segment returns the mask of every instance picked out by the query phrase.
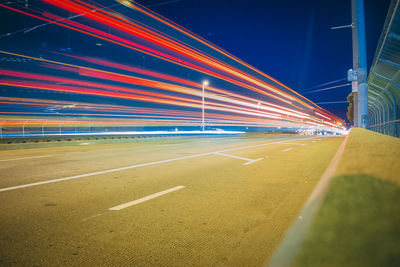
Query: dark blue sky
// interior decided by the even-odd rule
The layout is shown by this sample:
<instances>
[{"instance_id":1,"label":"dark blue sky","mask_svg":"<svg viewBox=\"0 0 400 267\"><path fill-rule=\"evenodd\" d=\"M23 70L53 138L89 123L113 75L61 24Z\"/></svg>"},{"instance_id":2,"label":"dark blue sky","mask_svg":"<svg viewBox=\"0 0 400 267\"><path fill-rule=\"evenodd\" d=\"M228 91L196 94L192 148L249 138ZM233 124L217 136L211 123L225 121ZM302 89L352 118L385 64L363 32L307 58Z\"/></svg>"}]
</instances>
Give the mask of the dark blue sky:
<instances>
[{"instance_id":1,"label":"dark blue sky","mask_svg":"<svg viewBox=\"0 0 400 267\"><path fill-rule=\"evenodd\" d=\"M352 42L350 29L330 30L331 26L347 25L351 23L351 0L337 0L333 1L321 0L282 0L278 1L266 0L182 0L174 1L152 0L141 0L140 3L210 41L296 90L300 92L317 85L346 77L348 69L352 67ZM370 67L375 51L385 20L390 0L365 0L365 8L368 60ZM351 90L349 86L317 93L304 94L314 102L344 101ZM332 104L330 105L320 105L345 119L347 104Z\"/></svg>"}]
</instances>

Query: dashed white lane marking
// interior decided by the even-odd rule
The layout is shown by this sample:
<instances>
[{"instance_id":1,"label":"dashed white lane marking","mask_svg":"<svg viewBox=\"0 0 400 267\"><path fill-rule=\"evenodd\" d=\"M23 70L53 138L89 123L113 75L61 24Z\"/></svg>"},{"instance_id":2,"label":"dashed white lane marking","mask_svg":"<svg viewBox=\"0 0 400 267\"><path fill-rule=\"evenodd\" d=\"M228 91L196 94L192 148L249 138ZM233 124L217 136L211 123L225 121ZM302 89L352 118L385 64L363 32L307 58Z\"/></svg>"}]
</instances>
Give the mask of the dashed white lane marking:
<instances>
[{"instance_id":1,"label":"dashed white lane marking","mask_svg":"<svg viewBox=\"0 0 400 267\"><path fill-rule=\"evenodd\" d=\"M223 153L217 152L212 153L214 154L224 156L234 158L243 160L248 161L252 161L252 159L250 159L238 156L231 155Z\"/></svg>"},{"instance_id":2,"label":"dashed white lane marking","mask_svg":"<svg viewBox=\"0 0 400 267\"><path fill-rule=\"evenodd\" d=\"M106 213L102 213L100 214L96 214L86 218L82 219L81 222L83 222L93 218L101 216L105 214Z\"/></svg>"},{"instance_id":3,"label":"dashed white lane marking","mask_svg":"<svg viewBox=\"0 0 400 267\"><path fill-rule=\"evenodd\" d=\"M165 147L163 146L177 146L186 145L184 144L160 144L159 146Z\"/></svg>"},{"instance_id":4,"label":"dashed white lane marking","mask_svg":"<svg viewBox=\"0 0 400 267\"><path fill-rule=\"evenodd\" d=\"M218 151L204 153L181 157L164 160L135 165L118 168L101 171L72 176L61 178L32 183L14 186L3 188L0 189L0 192L8 191L40 185L59 182L91 176L109 173L147 166L159 164L181 160L186 159L199 157L213 154L216 152L221 153L231 151L239 150L243 149L254 148L276 144L299 140L304 140L304 138L296 138L292 139L274 142L247 146L237 147L232 148ZM245 165L253 163L261 159L258 159Z\"/></svg>"},{"instance_id":5,"label":"dashed white lane marking","mask_svg":"<svg viewBox=\"0 0 400 267\"><path fill-rule=\"evenodd\" d=\"M91 144L86 142L85 143L81 143L78 145L87 145Z\"/></svg>"},{"instance_id":6,"label":"dashed white lane marking","mask_svg":"<svg viewBox=\"0 0 400 267\"><path fill-rule=\"evenodd\" d=\"M314 142L318 142L316 141L311 141Z\"/></svg>"},{"instance_id":7,"label":"dashed white lane marking","mask_svg":"<svg viewBox=\"0 0 400 267\"><path fill-rule=\"evenodd\" d=\"M289 148L282 150L282 152L286 152L292 150L292 148Z\"/></svg>"},{"instance_id":8,"label":"dashed white lane marking","mask_svg":"<svg viewBox=\"0 0 400 267\"><path fill-rule=\"evenodd\" d=\"M125 208L141 203L152 199L181 189L185 187L185 186L180 185L157 193L141 198L133 201L110 208L109 210L118 211Z\"/></svg>"},{"instance_id":9,"label":"dashed white lane marking","mask_svg":"<svg viewBox=\"0 0 400 267\"><path fill-rule=\"evenodd\" d=\"M16 158L8 159L4 159L0 160L0 162L13 161L17 160L32 159L40 158L51 157L55 155L46 155L44 156L40 156L26 157Z\"/></svg>"},{"instance_id":10,"label":"dashed white lane marking","mask_svg":"<svg viewBox=\"0 0 400 267\"><path fill-rule=\"evenodd\" d=\"M284 145L298 145L302 146L305 144L299 143L281 143Z\"/></svg>"},{"instance_id":11,"label":"dashed white lane marking","mask_svg":"<svg viewBox=\"0 0 400 267\"><path fill-rule=\"evenodd\" d=\"M247 162L242 165L248 165L263 159L264 158L260 158L253 160L254 159L243 158L245 157L236 156L228 154L217 152L212 153L217 155L229 157L242 160L247 161Z\"/></svg>"}]
</instances>

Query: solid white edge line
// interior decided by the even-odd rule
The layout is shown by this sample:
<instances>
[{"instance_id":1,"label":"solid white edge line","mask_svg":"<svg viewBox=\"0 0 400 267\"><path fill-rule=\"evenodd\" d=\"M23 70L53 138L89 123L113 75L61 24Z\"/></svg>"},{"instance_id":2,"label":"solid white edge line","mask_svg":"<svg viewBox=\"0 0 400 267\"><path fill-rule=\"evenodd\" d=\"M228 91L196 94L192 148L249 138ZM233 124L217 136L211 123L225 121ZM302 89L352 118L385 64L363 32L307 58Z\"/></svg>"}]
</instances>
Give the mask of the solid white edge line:
<instances>
[{"instance_id":1,"label":"solid white edge line","mask_svg":"<svg viewBox=\"0 0 400 267\"><path fill-rule=\"evenodd\" d=\"M43 156L39 156L25 157L19 158L5 159L1 159L0 162L11 161L17 160L32 159L40 158L51 157L55 155L45 155Z\"/></svg>"},{"instance_id":2,"label":"solid white edge line","mask_svg":"<svg viewBox=\"0 0 400 267\"><path fill-rule=\"evenodd\" d=\"M176 158L158 161L147 163L129 166L90 173L61 178L32 183L14 186L3 188L0 189L0 192L9 191L24 188L40 185L75 179L96 175L114 172L119 171L136 168L146 166L153 165L170 162L185 159L198 157L213 154L216 152L220 153L237 150L244 149L253 148L288 142L296 140L302 140L310 138L297 138L275 142L241 147L237 147L218 151L204 153L187 156Z\"/></svg>"},{"instance_id":3,"label":"solid white edge line","mask_svg":"<svg viewBox=\"0 0 400 267\"><path fill-rule=\"evenodd\" d=\"M158 197L164 195L181 189L185 187L185 186L180 185L154 194L138 199L124 204L122 204L108 209L114 211L118 211L125 208L141 203Z\"/></svg>"},{"instance_id":4,"label":"solid white edge line","mask_svg":"<svg viewBox=\"0 0 400 267\"><path fill-rule=\"evenodd\" d=\"M282 152L286 152L292 150L292 148L289 148L282 150Z\"/></svg>"},{"instance_id":5,"label":"solid white edge line","mask_svg":"<svg viewBox=\"0 0 400 267\"><path fill-rule=\"evenodd\" d=\"M178 160L196 157L198 157L211 154L212 153L202 153L204 154L199 154L187 156L171 159L147 163L135 165L119 168L101 171L95 172L79 175L56 179L44 181L33 183L15 186L0 189L0 192L13 190L18 189L35 186L45 184L52 183L69 180L81 178L96 175L108 173L125 170L135 168L152 165L170 162Z\"/></svg>"}]
</instances>

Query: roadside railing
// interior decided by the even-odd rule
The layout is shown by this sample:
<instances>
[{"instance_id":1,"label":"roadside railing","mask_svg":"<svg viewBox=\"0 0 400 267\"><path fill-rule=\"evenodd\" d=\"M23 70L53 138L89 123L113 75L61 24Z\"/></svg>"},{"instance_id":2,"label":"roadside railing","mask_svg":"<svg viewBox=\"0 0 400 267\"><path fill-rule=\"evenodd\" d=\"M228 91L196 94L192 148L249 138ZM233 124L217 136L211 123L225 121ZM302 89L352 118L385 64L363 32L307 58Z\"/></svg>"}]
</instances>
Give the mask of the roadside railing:
<instances>
[{"instance_id":1,"label":"roadside railing","mask_svg":"<svg viewBox=\"0 0 400 267\"><path fill-rule=\"evenodd\" d=\"M396 137L400 137L400 120L396 120L394 121L390 121L373 125L368 126L368 129L379 133Z\"/></svg>"}]
</instances>

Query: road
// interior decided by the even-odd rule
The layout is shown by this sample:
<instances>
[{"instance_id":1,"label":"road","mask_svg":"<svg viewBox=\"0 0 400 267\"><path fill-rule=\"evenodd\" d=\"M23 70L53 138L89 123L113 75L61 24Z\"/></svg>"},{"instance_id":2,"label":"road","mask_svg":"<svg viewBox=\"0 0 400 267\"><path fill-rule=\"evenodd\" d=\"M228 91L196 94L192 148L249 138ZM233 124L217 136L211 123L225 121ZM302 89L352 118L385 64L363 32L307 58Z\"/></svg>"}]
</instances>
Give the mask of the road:
<instances>
[{"instance_id":1,"label":"road","mask_svg":"<svg viewBox=\"0 0 400 267\"><path fill-rule=\"evenodd\" d=\"M215 138L189 138L150 142L95 144L82 142L74 146L66 146L0 151L0 265L37 266L212 266L224 265L249 266L263 265L275 250L329 163L342 141L343 137L263 136L246 136Z\"/></svg>"}]
</instances>

